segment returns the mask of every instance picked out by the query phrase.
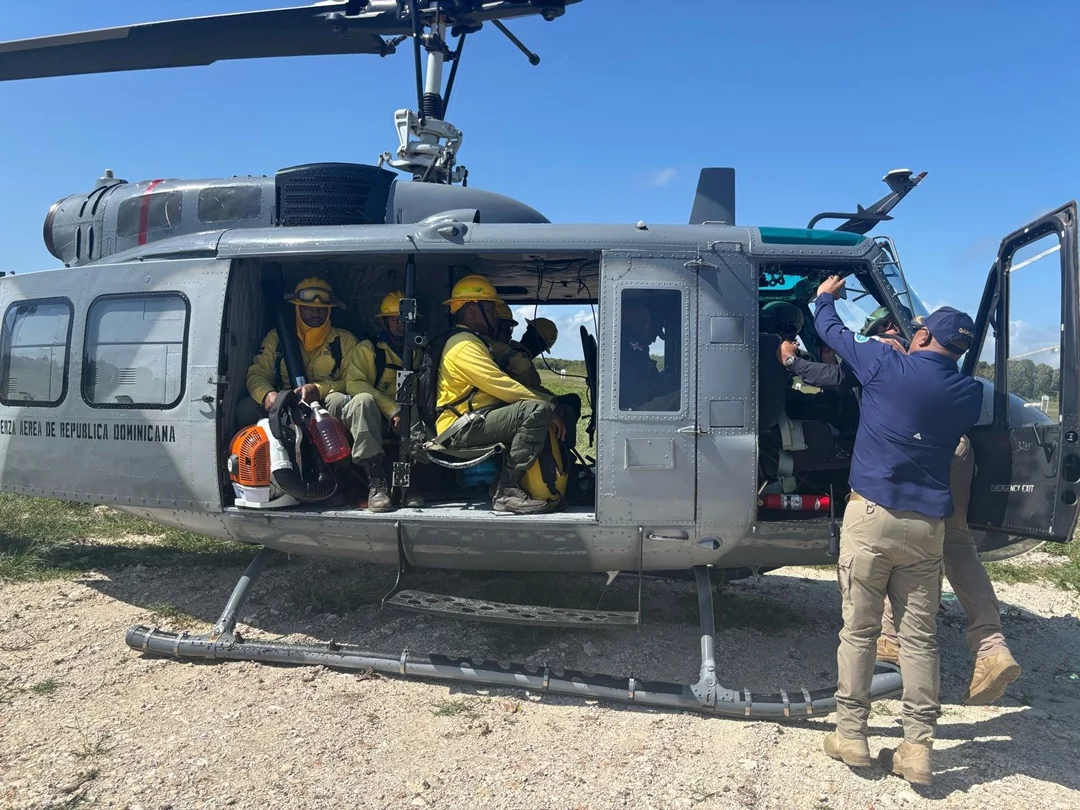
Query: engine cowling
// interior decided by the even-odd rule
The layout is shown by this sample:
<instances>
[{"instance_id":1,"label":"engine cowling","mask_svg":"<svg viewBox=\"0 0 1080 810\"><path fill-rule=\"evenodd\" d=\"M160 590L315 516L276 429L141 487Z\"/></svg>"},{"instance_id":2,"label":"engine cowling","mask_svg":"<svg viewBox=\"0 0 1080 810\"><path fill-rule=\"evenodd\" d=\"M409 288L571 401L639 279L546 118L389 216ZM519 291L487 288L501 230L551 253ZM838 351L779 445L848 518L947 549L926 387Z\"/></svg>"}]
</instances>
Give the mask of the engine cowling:
<instances>
[{"instance_id":1,"label":"engine cowling","mask_svg":"<svg viewBox=\"0 0 1080 810\"><path fill-rule=\"evenodd\" d=\"M482 222L542 223L549 221L532 207L507 197L479 189L399 180L396 174L371 165L321 162L282 169L274 177L248 176L202 180L161 179L131 183L113 177L108 171L92 191L63 198L51 207L44 222L43 237L48 252L69 267L91 263L122 251L183 234L241 228L414 223L450 209L476 209Z\"/></svg>"}]
</instances>

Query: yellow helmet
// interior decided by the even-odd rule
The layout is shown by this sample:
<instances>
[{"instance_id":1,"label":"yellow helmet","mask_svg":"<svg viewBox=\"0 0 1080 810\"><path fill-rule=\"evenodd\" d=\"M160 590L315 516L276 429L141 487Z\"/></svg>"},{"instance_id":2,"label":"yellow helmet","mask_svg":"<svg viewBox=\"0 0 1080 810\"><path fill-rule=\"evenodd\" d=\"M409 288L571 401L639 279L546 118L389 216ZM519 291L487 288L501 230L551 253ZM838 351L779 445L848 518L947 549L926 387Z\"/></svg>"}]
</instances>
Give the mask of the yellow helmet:
<instances>
[{"instance_id":1,"label":"yellow helmet","mask_svg":"<svg viewBox=\"0 0 1080 810\"><path fill-rule=\"evenodd\" d=\"M505 302L500 300L496 304L495 309L496 317L501 321L505 321L516 326L519 323L514 319L513 314L510 308Z\"/></svg>"},{"instance_id":2,"label":"yellow helmet","mask_svg":"<svg viewBox=\"0 0 1080 810\"><path fill-rule=\"evenodd\" d=\"M493 285L488 279L480 275L469 275L457 281L452 290L451 297L443 303L449 306L451 314L456 314L466 302L482 302L489 301L497 303L501 302Z\"/></svg>"},{"instance_id":3,"label":"yellow helmet","mask_svg":"<svg viewBox=\"0 0 1080 810\"><path fill-rule=\"evenodd\" d=\"M554 345L558 337L558 330L556 324L548 318L538 318L534 320L526 320L528 326L535 330L538 336L545 345L545 351L549 351Z\"/></svg>"},{"instance_id":4,"label":"yellow helmet","mask_svg":"<svg viewBox=\"0 0 1080 810\"><path fill-rule=\"evenodd\" d=\"M345 305L334 295L331 285L324 279L317 277L309 277L302 280L297 284L293 293L285 296L285 300L300 306L332 308L337 307L345 309Z\"/></svg>"},{"instance_id":5,"label":"yellow helmet","mask_svg":"<svg viewBox=\"0 0 1080 810\"><path fill-rule=\"evenodd\" d=\"M400 303L404 296L402 292L398 291L393 291L385 295L379 306L378 317L396 317L400 316Z\"/></svg>"}]
</instances>

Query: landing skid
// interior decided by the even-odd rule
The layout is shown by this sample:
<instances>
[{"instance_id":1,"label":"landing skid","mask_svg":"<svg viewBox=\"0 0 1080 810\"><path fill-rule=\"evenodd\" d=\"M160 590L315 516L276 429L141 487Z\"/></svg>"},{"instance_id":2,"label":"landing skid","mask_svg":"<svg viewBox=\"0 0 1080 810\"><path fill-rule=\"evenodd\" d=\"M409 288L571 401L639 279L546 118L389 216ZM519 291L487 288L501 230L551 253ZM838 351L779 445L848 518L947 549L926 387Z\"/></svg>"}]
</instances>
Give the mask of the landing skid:
<instances>
[{"instance_id":1,"label":"landing skid","mask_svg":"<svg viewBox=\"0 0 1080 810\"><path fill-rule=\"evenodd\" d=\"M707 567L694 567L699 603L701 638L700 677L696 683L687 685L590 674L545 666L536 668L436 655L415 655L406 648L397 654L368 651L336 644L308 645L244 640L235 631L237 615L274 551L264 548L250 563L234 589L217 623L209 634L195 635L170 633L141 625L129 627L125 640L129 647L143 652L182 658L253 661L294 665L319 665L342 670L372 670L380 673L508 687L736 717L785 718L827 714L835 708L834 689L798 689L756 694L747 688L740 691L719 685L716 671L712 588ZM902 687L899 670L891 665L877 664L870 696L874 700L900 695Z\"/></svg>"}]
</instances>

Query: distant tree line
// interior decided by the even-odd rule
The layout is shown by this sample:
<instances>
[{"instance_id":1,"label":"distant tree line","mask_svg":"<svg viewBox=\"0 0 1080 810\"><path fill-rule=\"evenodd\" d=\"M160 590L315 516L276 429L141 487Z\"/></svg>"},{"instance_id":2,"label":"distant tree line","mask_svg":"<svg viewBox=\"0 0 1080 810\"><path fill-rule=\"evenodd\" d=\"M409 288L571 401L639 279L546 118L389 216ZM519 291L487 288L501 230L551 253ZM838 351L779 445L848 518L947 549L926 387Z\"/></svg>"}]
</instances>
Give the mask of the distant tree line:
<instances>
[{"instance_id":1,"label":"distant tree line","mask_svg":"<svg viewBox=\"0 0 1080 810\"><path fill-rule=\"evenodd\" d=\"M1036 364L1030 359L1008 361L1008 386L1010 391L1029 401L1035 401L1043 396L1056 397L1060 391L1060 371L1044 363ZM991 380L995 379L995 365L980 360L976 365L975 375Z\"/></svg>"}]
</instances>

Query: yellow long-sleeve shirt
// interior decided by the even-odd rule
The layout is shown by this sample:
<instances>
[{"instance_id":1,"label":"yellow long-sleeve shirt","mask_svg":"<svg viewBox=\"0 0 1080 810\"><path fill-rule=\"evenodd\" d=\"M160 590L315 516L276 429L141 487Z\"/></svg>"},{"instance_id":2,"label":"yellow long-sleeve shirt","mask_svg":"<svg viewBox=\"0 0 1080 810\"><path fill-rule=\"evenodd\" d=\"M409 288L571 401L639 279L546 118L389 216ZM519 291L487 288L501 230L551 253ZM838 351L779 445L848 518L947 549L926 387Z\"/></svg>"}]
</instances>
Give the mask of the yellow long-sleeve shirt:
<instances>
[{"instance_id":1,"label":"yellow long-sleeve shirt","mask_svg":"<svg viewBox=\"0 0 1080 810\"><path fill-rule=\"evenodd\" d=\"M314 352L308 352L300 344L300 350L304 364L307 381L316 385L323 400L330 392L343 392L345 388L345 370L346 360L357 345L357 339L348 331L330 327L326 342ZM267 393L275 389L274 363L279 343L278 333L275 328L267 334L248 371L246 381L248 393L258 402L262 403ZM330 345L336 340L340 341L342 361L334 371L335 361ZM283 387L291 387L285 363L283 358L279 366Z\"/></svg>"},{"instance_id":2,"label":"yellow long-sleeve shirt","mask_svg":"<svg viewBox=\"0 0 1080 810\"><path fill-rule=\"evenodd\" d=\"M466 398L476 389L471 405L474 410L526 400L550 400L549 396L532 390L506 375L495 363L488 348L481 339L469 332L462 331L448 338L444 349L438 375L437 408L441 408L461 400L461 404L455 406L459 413L464 413L469 407ZM436 429L440 434L458 417L450 410L445 410L437 418Z\"/></svg>"},{"instance_id":3,"label":"yellow long-sleeve shirt","mask_svg":"<svg viewBox=\"0 0 1080 810\"><path fill-rule=\"evenodd\" d=\"M380 411L388 420L399 411L399 407L395 400L397 370L403 367L402 359L386 341L379 340L377 345L385 354L386 365L379 379L375 379L377 371L375 344L369 339L360 342L347 359L345 371L345 393L352 395L367 393L373 396Z\"/></svg>"}]
</instances>

